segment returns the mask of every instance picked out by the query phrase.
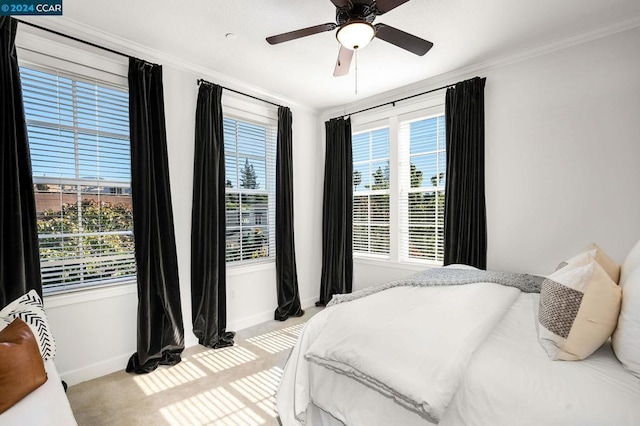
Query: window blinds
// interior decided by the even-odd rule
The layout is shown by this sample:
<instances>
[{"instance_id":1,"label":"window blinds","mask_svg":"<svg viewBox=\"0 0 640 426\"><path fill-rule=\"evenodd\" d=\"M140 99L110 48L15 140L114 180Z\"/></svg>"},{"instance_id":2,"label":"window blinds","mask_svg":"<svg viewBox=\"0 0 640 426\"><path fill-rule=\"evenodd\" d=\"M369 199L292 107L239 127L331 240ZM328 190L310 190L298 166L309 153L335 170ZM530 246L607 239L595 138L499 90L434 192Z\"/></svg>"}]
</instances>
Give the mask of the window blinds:
<instances>
[{"instance_id":1,"label":"window blinds","mask_svg":"<svg viewBox=\"0 0 640 426\"><path fill-rule=\"evenodd\" d=\"M389 135L389 128L384 128L352 134L353 174L353 252L361 254L381 255L388 257L390 250L390 223L389 214L390 206Z\"/></svg>"},{"instance_id":2,"label":"window blinds","mask_svg":"<svg viewBox=\"0 0 640 426\"><path fill-rule=\"evenodd\" d=\"M225 171L226 176L226 262L248 262L275 258L275 172L276 150L276 126L257 123L224 116Z\"/></svg>"},{"instance_id":3,"label":"window blinds","mask_svg":"<svg viewBox=\"0 0 640 426\"><path fill-rule=\"evenodd\" d=\"M426 118L401 122L399 133L400 181L400 244L401 255L404 260L424 260L442 263L444 246L444 197L446 162L445 118L443 114Z\"/></svg>"},{"instance_id":4,"label":"window blinds","mask_svg":"<svg viewBox=\"0 0 640 426\"><path fill-rule=\"evenodd\" d=\"M130 153L127 91L111 85L53 71L21 67L21 76L33 174L38 226L43 287L46 292L135 279L135 268L130 173Z\"/></svg>"}]
</instances>

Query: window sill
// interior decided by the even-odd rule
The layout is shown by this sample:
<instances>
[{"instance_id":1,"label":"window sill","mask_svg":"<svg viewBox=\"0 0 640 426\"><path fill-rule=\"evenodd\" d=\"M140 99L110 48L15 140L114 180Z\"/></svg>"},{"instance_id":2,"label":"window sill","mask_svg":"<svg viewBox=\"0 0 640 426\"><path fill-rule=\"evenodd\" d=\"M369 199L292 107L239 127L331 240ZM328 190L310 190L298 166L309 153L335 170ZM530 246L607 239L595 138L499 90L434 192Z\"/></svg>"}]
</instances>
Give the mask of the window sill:
<instances>
[{"instance_id":1,"label":"window sill","mask_svg":"<svg viewBox=\"0 0 640 426\"><path fill-rule=\"evenodd\" d=\"M253 263L236 265L231 266L227 264L226 270L227 276L235 276L252 273L263 271L271 270L275 271L275 259L264 262Z\"/></svg>"},{"instance_id":2,"label":"window sill","mask_svg":"<svg viewBox=\"0 0 640 426\"><path fill-rule=\"evenodd\" d=\"M432 262L427 263L425 262L401 262L391 261L387 259L381 259L370 257L358 257L354 256L354 264L363 265L367 265L390 268L398 269L419 271L436 267L441 267L442 263Z\"/></svg>"},{"instance_id":3,"label":"window sill","mask_svg":"<svg viewBox=\"0 0 640 426\"><path fill-rule=\"evenodd\" d=\"M91 288L87 288L62 292L44 296L44 304L46 308L53 308L103 299L132 294L137 294L137 285L134 280L129 282L102 286Z\"/></svg>"}]
</instances>

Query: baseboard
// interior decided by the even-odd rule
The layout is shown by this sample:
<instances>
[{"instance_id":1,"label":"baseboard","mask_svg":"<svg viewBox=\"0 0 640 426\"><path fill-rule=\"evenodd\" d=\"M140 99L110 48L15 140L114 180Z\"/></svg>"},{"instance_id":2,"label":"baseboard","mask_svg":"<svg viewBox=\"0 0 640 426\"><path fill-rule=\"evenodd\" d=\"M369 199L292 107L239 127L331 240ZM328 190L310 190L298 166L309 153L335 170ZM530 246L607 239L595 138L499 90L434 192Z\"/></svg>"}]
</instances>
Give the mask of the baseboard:
<instances>
[{"instance_id":1,"label":"baseboard","mask_svg":"<svg viewBox=\"0 0 640 426\"><path fill-rule=\"evenodd\" d=\"M309 298L301 301L301 305L303 309L306 309L310 307L314 307L316 302L319 300L317 296L315 297Z\"/></svg>"},{"instance_id":2,"label":"baseboard","mask_svg":"<svg viewBox=\"0 0 640 426\"><path fill-rule=\"evenodd\" d=\"M227 323L227 329L232 331L236 331L244 329L269 321L274 319L275 306L274 309L260 313L255 315ZM317 297L306 299L301 301L301 305L303 309L315 306L315 302L317 301Z\"/></svg>"},{"instance_id":3,"label":"baseboard","mask_svg":"<svg viewBox=\"0 0 640 426\"><path fill-rule=\"evenodd\" d=\"M86 366L78 369L65 372L59 372L61 379L65 381L70 386L90 380L115 372L125 370L128 360L134 351L130 353L126 354L97 363Z\"/></svg>"},{"instance_id":4,"label":"baseboard","mask_svg":"<svg viewBox=\"0 0 640 426\"><path fill-rule=\"evenodd\" d=\"M135 350L130 353L77 369L66 372L59 372L61 379L71 386L115 372L120 371L125 369L129 358ZM231 322L227 324L227 329L233 331L237 331L272 320L275 308L271 310L235 321ZM317 298L313 297L300 301L303 309L315 306ZM185 347L196 346L198 342L195 336L185 336Z\"/></svg>"}]
</instances>

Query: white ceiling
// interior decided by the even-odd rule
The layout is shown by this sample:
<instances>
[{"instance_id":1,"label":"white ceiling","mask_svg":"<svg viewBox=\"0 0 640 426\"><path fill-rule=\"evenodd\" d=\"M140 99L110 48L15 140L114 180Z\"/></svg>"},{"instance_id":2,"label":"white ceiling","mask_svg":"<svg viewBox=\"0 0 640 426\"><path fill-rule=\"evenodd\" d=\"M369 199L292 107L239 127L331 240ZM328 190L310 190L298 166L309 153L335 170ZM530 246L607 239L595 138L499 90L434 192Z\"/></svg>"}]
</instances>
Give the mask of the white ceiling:
<instances>
[{"instance_id":1,"label":"white ceiling","mask_svg":"<svg viewBox=\"0 0 640 426\"><path fill-rule=\"evenodd\" d=\"M417 56L375 38L358 56L358 95L354 94L354 70L346 77L333 78L332 74L339 48L334 31L315 35L273 46L265 42L267 36L329 22L335 22L335 8L329 0L223 0L112 0L106 1L64 0L64 17L226 75L269 93L293 100L312 108L323 109L344 104L454 70L575 35L623 20L640 16L640 0L413 0L377 18L375 22L383 22L433 42L434 48L423 57ZM228 33L236 34L233 40L224 36Z\"/></svg>"}]
</instances>

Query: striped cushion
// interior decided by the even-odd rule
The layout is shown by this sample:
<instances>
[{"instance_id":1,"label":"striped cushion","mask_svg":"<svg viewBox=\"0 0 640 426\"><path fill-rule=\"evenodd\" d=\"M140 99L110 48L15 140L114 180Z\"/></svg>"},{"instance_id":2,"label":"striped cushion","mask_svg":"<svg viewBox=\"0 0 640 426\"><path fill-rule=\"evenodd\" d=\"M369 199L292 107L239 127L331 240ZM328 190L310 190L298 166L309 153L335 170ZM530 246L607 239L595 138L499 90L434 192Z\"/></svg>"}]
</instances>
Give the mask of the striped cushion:
<instances>
[{"instance_id":1,"label":"striped cushion","mask_svg":"<svg viewBox=\"0 0 640 426\"><path fill-rule=\"evenodd\" d=\"M601 346L612 334L616 326L621 303L621 289L591 255L585 254L584 256L572 259L566 266L550 275L543 281L540 296L540 304L538 316L539 324L539 340L551 360L578 360L585 359Z\"/></svg>"},{"instance_id":2,"label":"striped cushion","mask_svg":"<svg viewBox=\"0 0 640 426\"><path fill-rule=\"evenodd\" d=\"M12 323L17 317L23 320L31 329L37 341L42 357L46 361L55 357L56 347L54 339L50 331L48 322L45 313L42 300L34 289L9 304L0 311L0 331Z\"/></svg>"}]
</instances>

